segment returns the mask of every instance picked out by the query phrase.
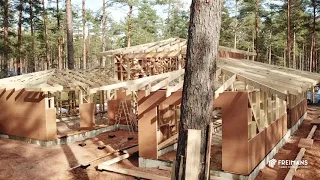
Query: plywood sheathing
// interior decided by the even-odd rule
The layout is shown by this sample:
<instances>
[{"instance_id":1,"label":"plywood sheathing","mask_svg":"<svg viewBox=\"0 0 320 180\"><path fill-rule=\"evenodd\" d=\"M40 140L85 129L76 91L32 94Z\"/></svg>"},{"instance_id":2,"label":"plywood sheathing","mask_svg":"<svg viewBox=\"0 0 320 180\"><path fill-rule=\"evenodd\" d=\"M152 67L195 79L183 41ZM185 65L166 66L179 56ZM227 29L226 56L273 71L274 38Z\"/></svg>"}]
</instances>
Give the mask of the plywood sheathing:
<instances>
[{"instance_id":1,"label":"plywood sheathing","mask_svg":"<svg viewBox=\"0 0 320 180\"><path fill-rule=\"evenodd\" d=\"M145 113L139 120L138 123L138 127L139 129L138 134L139 152L139 156L141 157L153 159L158 159L158 142L157 133L158 129L157 114L157 107L154 107L154 108Z\"/></svg>"},{"instance_id":2,"label":"plywood sheathing","mask_svg":"<svg viewBox=\"0 0 320 180\"><path fill-rule=\"evenodd\" d=\"M110 100L107 102L108 106L108 123L109 125L113 125L114 124L116 119L115 118L118 111L119 105L120 107L120 101L122 100L117 99L115 100ZM133 109L131 107L131 100L126 100L126 104L127 104L129 110ZM126 120L124 119L124 115L120 116L123 117L120 121L120 124L126 125ZM123 114L123 111L122 112Z\"/></svg>"},{"instance_id":3,"label":"plywood sheathing","mask_svg":"<svg viewBox=\"0 0 320 180\"><path fill-rule=\"evenodd\" d=\"M233 173L245 175L249 174L258 164L274 147L281 139L285 134L287 130L286 126L286 114L284 114L279 118L274 121L271 125L263 129L256 135L250 139L248 133L248 111L249 109L248 104L249 92L225 92L220 95L220 97L214 101L215 106L222 108L222 146L222 170Z\"/></svg>"},{"instance_id":4,"label":"plywood sheathing","mask_svg":"<svg viewBox=\"0 0 320 180\"><path fill-rule=\"evenodd\" d=\"M0 111L0 133L10 135L28 138L34 139L45 140L52 140L56 139L55 121L55 110L49 109L46 108L45 103L46 98L44 94L40 92L28 92L23 89L16 91L13 89L9 90L0 90Z\"/></svg>"},{"instance_id":5,"label":"plywood sheathing","mask_svg":"<svg viewBox=\"0 0 320 180\"><path fill-rule=\"evenodd\" d=\"M95 124L95 108L94 103L83 103L85 104L80 104L79 110L80 112L80 128L83 129L89 129L94 128Z\"/></svg>"}]
</instances>

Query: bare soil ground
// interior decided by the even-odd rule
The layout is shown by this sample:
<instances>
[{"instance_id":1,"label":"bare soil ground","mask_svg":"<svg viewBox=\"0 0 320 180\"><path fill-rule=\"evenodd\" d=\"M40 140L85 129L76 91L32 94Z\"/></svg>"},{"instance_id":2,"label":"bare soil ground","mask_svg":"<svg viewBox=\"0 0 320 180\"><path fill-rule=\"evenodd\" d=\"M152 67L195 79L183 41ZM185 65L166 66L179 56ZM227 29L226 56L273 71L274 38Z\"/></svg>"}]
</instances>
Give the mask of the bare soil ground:
<instances>
[{"instance_id":1,"label":"bare soil ground","mask_svg":"<svg viewBox=\"0 0 320 180\"><path fill-rule=\"evenodd\" d=\"M300 150L298 147L299 140L302 138L306 138L312 128L311 121L316 118L320 115L320 107L316 106L309 106L308 111L308 115L300 127L296 132L282 148L278 152L275 157L276 160L295 160L296 157ZM313 180L320 179L320 128L318 128L315 133L313 138L314 142L312 149L307 149L307 150L302 160L308 160L308 168L298 168L298 169L293 179L298 180ZM284 180L290 168L279 168L277 164L273 169L267 165L265 168L260 171L256 179L257 180L270 180L268 179L277 180Z\"/></svg>"},{"instance_id":2,"label":"bare soil ground","mask_svg":"<svg viewBox=\"0 0 320 180\"><path fill-rule=\"evenodd\" d=\"M50 147L41 147L23 142L9 139L0 139L0 179L7 180L7 179L24 180L67 180L71 179L80 180L94 179L115 180L129 180L135 177L131 177L109 172L101 172L94 169L102 162L115 157L115 155L109 156L93 163L86 169L79 168L69 171L70 168L79 164L80 163L85 163L91 160L102 156L115 149L127 147L138 143L137 136L135 134L133 140L128 141L127 138L129 136L127 131L117 131L113 132L106 132L94 138L85 141L86 146L80 147L78 142L66 145ZM134 169L170 177L170 172L161 170L154 168L146 169L138 168L138 160L136 155L126 160L124 160L112 166ZM97 147L103 143L110 146L102 150L98 150ZM108 135L116 135L116 137L110 139Z\"/></svg>"}]
</instances>

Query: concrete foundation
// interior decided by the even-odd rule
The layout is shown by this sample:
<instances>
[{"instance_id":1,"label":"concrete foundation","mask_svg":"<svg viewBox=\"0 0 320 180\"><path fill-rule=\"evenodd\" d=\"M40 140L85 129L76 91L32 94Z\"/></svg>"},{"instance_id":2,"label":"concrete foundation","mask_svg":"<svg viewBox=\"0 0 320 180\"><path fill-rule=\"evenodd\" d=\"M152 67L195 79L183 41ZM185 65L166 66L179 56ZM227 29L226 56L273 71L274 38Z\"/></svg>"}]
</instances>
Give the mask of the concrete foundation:
<instances>
[{"instance_id":1,"label":"concrete foundation","mask_svg":"<svg viewBox=\"0 0 320 180\"><path fill-rule=\"evenodd\" d=\"M289 139L291 135L293 135L298 129L307 115L307 111L290 130L288 130L286 134L278 143L268 154L259 164L249 175L244 175L234 174L222 171L212 170L210 172L210 179L215 180L213 179L234 180L254 180L258 174L260 170L264 168L269 161L275 156L279 149L283 147ZM156 160L139 157L139 167L146 168L156 167L163 166L167 166L171 167L172 165L172 161ZM159 151L158 153L162 155L175 149L176 149L177 144L173 145Z\"/></svg>"},{"instance_id":2,"label":"concrete foundation","mask_svg":"<svg viewBox=\"0 0 320 180\"><path fill-rule=\"evenodd\" d=\"M62 137L58 139L49 141L38 140L34 139L26 138L15 136L0 134L0 138L12 139L17 140L23 141L28 143L33 144L39 145L43 147L55 146L56 145L67 144L72 143L78 141L82 141L87 139L92 138L102 133L110 131L119 130L128 130L128 127L125 125L119 125L119 127L116 127L115 125L111 125L113 126L110 126L85 132L69 136Z\"/></svg>"}]
</instances>

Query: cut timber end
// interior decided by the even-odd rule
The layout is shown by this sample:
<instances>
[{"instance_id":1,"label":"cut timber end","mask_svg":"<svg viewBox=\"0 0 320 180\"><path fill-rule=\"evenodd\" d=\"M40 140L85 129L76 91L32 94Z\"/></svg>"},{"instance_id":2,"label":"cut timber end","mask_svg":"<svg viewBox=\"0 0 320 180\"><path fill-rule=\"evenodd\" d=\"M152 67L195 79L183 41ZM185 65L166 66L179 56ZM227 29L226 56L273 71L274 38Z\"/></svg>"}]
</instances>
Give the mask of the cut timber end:
<instances>
[{"instance_id":1,"label":"cut timber end","mask_svg":"<svg viewBox=\"0 0 320 180\"><path fill-rule=\"evenodd\" d=\"M309 149L312 148L313 142L315 140L311 139L301 138L298 145L299 148L305 148Z\"/></svg>"}]
</instances>

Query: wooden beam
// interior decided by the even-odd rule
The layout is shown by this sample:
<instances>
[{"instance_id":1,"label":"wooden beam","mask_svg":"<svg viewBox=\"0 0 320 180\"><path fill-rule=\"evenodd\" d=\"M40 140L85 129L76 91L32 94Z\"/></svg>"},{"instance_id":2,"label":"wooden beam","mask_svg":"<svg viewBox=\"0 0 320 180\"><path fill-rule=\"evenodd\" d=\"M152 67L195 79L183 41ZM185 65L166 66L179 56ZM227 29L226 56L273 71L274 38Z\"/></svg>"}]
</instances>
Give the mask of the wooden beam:
<instances>
[{"instance_id":1,"label":"wooden beam","mask_svg":"<svg viewBox=\"0 0 320 180\"><path fill-rule=\"evenodd\" d=\"M201 130L195 130L189 129L188 132L186 159L186 163L185 178L187 180L193 180L198 179L199 172L200 158L200 148L199 148L201 144Z\"/></svg>"},{"instance_id":2,"label":"wooden beam","mask_svg":"<svg viewBox=\"0 0 320 180\"><path fill-rule=\"evenodd\" d=\"M178 136L178 133L174 135L169 138L158 145L158 149L161 150L162 149L173 142L173 141L177 140Z\"/></svg>"},{"instance_id":3,"label":"wooden beam","mask_svg":"<svg viewBox=\"0 0 320 180\"><path fill-rule=\"evenodd\" d=\"M236 81L236 79L237 75L235 73L233 76L226 81L225 82L224 84L215 91L215 99L219 97L220 93L222 93Z\"/></svg>"},{"instance_id":4,"label":"wooden beam","mask_svg":"<svg viewBox=\"0 0 320 180\"><path fill-rule=\"evenodd\" d=\"M147 179L164 180L171 180L171 178L154 174L155 173L148 173L141 171L140 171L129 169L122 168L110 166L107 166L102 169L104 170L117 173L131 176L136 177Z\"/></svg>"}]
</instances>

